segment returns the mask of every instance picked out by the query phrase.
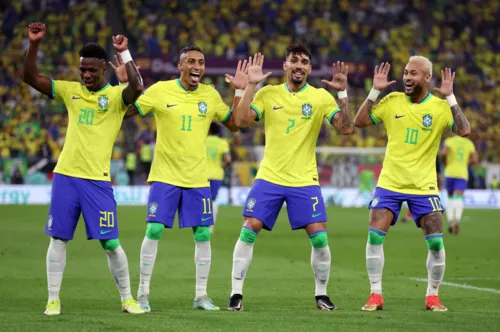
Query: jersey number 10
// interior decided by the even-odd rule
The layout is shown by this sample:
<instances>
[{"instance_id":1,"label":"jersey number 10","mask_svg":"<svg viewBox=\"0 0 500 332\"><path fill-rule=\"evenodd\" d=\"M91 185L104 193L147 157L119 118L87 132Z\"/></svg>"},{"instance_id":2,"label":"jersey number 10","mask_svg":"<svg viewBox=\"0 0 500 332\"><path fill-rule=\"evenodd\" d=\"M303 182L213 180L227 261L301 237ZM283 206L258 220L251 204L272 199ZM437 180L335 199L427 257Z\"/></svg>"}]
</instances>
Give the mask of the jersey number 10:
<instances>
[{"instance_id":1,"label":"jersey number 10","mask_svg":"<svg viewBox=\"0 0 500 332\"><path fill-rule=\"evenodd\" d=\"M406 137L404 143L409 144L416 145L418 142L419 129L414 129L406 128Z\"/></svg>"}]
</instances>

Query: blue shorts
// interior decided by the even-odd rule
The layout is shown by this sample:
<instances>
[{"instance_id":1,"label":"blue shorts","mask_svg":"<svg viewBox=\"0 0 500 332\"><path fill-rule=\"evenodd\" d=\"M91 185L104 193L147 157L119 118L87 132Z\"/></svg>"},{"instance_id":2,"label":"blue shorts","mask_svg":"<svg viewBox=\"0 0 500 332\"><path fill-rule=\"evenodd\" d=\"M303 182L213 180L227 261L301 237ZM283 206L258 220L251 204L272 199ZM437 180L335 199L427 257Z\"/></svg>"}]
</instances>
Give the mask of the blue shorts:
<instances>
[{"instance_id":1,"label":"blue shorts","mask_svg":"<svg viewBox=\"0 0 500 332\"><path fill-rule=\"evenodd\" d=\"M214 224L212 213L212 204L210 192L210 187L196 188L184 188L161 182L153 182L150 188L148 202L147 221L161 223L165 226L172 229L176 212L178 211L179 228L202 226L209 226Z\"/></svg>"},{"instance_id":2,"label":"blue shorts","mask_svg":"<svg viewBox=\"0 0 500 332\"><path fill-rule=\"evenodd\" d=\"M257 179L249 193L243 211L243 216L255 218L263 222L265 229L272 230L275 224L280 211L286 201L289 220L292 230L303 228L312 223L323 222L327 221L327 215L320 187L316 186L292 187L277 185L261 179Z\"/></svg>"},{"instance_id":3,"label":"blue shorts","mask_svg":"<svg viewBox=\"0 0 500 332\"><path fill-rule=\"evenodd\" d=\"M217 196L218 192L222 185L222 180L214 180L210 179L210 187L212 200L215 201Z\"/></svg>"},{"instance_id":4,"label":"blue shorts","mask_svg":"<svg viewBox=\"0 0 500 332\"><path fill-rule=\"evenodd\" d=\"M449 196L453 195L454 190L463 191L467 188L468 181L464 179L456 178L445 178L445 183L447 191Z\"/></svg>"},{"instance_id":5,"label":"blue shorts","mask_svg":"<svg viewBox=\"0 0 500 332\"><path fill-rule=\"evenodd\" d=\"M49 214L46 226L44 231L50 236L66 240L72 240L81 213L83 215L88 239L94 239L105 240L118 238L118 223L116 209L116 204L111 183L106 181L91 180L68 176L56 173L55 172L52 184L51 200Z\"/></svg>"},{"instance_id":6,"label":"blue shorts","mask_svg":"<svg viewBox=\"0 0 500 332\"><path fill-rule=\"evenodd\" d=\"M370 202L368 208L371 209L382 209L384 208L390 210L394 215L391 225L395 225L398 219L402 204L406 201L407 203L413 219L418 227L420 227L420 218L432 212L444 212L444 208L442 206L438 195L416 195L400 193L377 187L374 194L374 198Z\"/></svg>"}]
</instances>

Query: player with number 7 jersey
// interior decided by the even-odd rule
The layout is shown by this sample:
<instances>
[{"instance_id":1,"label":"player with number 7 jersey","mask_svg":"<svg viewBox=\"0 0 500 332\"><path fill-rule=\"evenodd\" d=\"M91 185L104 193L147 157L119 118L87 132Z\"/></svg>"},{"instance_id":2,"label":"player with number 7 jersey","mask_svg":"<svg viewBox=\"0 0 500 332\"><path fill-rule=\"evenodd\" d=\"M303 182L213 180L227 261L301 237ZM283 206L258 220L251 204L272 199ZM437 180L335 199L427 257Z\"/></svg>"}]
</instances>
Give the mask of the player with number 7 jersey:
<instances>
[{"instance_id":1,"label":"player with number 7 jersey","mask_svg":"<svg viewBox=\"0 0 500 332\"><path fill-rule=\"evenodd\" d=\"M243 211L244 223L240 236L236 243L233 256L232 285L228 309L234 311L243 311L243 281L252 261L254 242L261 229L272 230L282 207L285 202L292 230L305 229L312 247L311 263L315 280L315 301L318 309L332 311L336 309L327 294L331 260L326 229L327 216L324 202L319 184L315 149L321 127L326 120L338 129L341 134L352 134L353 124L346 91L348 67L343 63L338 62L333 65L333 81L322 81L338 91L339 107L332 95L324 89L310 86L306 80L312 69L310 52L304 45L292 45L287 48L284 68L286 75L286 83L278 85L269 85L262 88L254 96L256 85L270 75L261 73L265 57L260 53L249 59L251 64L248 70L248 86L238 106L236 120L237 126L245 126L255 121L264 120L266 140L264 156L252 188L248 195Z\"/></svg>"},{"instance_id":2,"label":"player with number 7 jersey","mask_svg":"<svg viewBox=\"0 0 500 332\"><path fill-rule=\"evenodd\" d=\"M428 283L425 306L429 310L440 312L448 309L439 301L438 292L445 271L445 251L442 236L442 207L439 199L436 169L436 158L443 131L449 128L461 136L470 134L470 126L459 106L453 93L453 83L455 75L448 67L442 73L442 87L436 90L447 98L447 102L430 94L428 86L432 76L432 63L427 58L420 56L411 56L405 68L403 77L405 93L397 92L390 93L374 106L380 91L397 82L388 82L387 78L390 68L389 63L383 63L375 68L373 88L356 115L355 124L358 128L384 123L388 137L387 148L382 169L373 198L369 205L370 213L368 240L366 247L366 265L371 287L369 299L362 308L363 311L374 311L383 309L384 301L382 294L382 273L384 262L383 242L390 226L396 224L403 202L407 202L410 211L417 226L423 230L428 250L427 266L428 274Z\"/></svg>"},{"instance_id":3,"label":"player with number 7 jersey","mask_svg":"<svg viewBox=\"0 0 500 332\"><path fill-rule=\"evenodd\" d=\"M156 258L158 243L165 227L172 228L177 211L180 228L192 227L194 233L196 274L196 293L193 305L195 309L210 310L220 310L207 295L207 283L211 263L210 226L214 223L212 209L212 197L207 173L206 144L209 128L213 120L217 120L233 131L237 131L230 109L223 101L218 92L211 86L200 83L205 71L205 58L201 49L195 46L189 46L181 49L178 65L181 74L178 79L158 82L149 87L145 92L127 112L127 116L153 114L157 125L157 136L154 157L148 181L151 185L148 199L147 224L145 237L141 248L140 273L140 283L138 291L138 304L147 311L152 311L149 303L150 291L150 280ZM246 62L239 61L235 78L231 76L233 86L242 89L246 87ZM235 95L234 104L236 105L241 97Z\"/></svg>"}]
</instances>

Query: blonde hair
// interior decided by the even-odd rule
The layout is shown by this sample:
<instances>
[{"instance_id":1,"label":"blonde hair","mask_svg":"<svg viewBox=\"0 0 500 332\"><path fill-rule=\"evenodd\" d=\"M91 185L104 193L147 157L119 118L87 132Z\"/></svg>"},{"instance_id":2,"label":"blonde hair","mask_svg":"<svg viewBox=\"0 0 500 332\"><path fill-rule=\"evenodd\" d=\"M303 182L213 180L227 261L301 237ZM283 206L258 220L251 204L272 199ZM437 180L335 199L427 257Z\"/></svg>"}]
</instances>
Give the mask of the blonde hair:
<instances>
[{"instance_id":1,"label":"blonde hair","mask_svg":"<svg viewBox=\"0 0 500 332\"><path fill-rule=\"evenodd\" d=\"M410 57L408 62L414 61L418 61L424 64L424 66L425 70L429 73L431 78L432 78L432 71L433 65L431 61L427 58L423 56L417 55Z\"/></svg>"}]
</instances>

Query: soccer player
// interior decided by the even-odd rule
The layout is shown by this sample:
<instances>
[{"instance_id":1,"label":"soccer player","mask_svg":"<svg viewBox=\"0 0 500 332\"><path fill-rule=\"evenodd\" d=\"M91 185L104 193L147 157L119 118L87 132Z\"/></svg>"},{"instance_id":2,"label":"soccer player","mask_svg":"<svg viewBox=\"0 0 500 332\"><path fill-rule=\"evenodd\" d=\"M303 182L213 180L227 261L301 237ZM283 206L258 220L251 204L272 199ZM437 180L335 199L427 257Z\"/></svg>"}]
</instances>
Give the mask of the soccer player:
<instances>
[{"instance_id":1,"label":"soccer player","mask_svg":"<svg viewBox=\"0 0 500 332\"><path fill-rule=\"evenodd\" d=\"M461 136L470 134L470 126L459 106L453 93L453 83L455 75L448 67L442 72L442 86L436 90L446 97L447 102L429 93L428 85L432 75L432 62L426 58L421 56L412 56L404 69L404 93L392 92L382 99L378 105L374 106L380 91L392 85L397 81L388 82L387 78L391 65L387 63L376 66L372 90L355 116L355 126L364 127L384 122L388 135L387 149L382 169L373 198L369 205L370 213L368 240L366 248L366 264L371 286L371 293L367 302L362 308L363 312L383 309L382 284L382 273L384 262L383 242L390 227L397 222L402 203L406 201L417 226L422 228L428 248L427 268L428 272L428 285L425 304L426 308L433 311L444 311L448 309L439 301L438 290L445 271L445 253L442 235L442 208L438 194L436 171L436 158L443 131L448 127Z\"/></svg>"},{"instance_id":2,"label":"soccer player","mask_svg":"<svg viewBox=\"0 0 500 332\"><path fill-rule=\"evenodd\" d=\"M158 82L149 87L129 109L126 116L133 116L138 113L144 115L153 112L156 120L158 132L155 152L151 171L148 180L151 184L148 201L147 224L145 237L141 247L140 272L140 283L138 291L138 304L148 312L152 310L149 301L151 277L157 253L158 244L165 227L172 229L176 212L178 212L179 228L191 227L194 234L195 248L196 281L194 309L213 310L220 310L207 295L207 283L211 262L210 227L214 223L212 209L210 186L207 174L206 140L210 125L215 118L233 131L237 131L231 111L213 87L200 83L205 71L205 58L201 49L195 46L189 46L181 49L178 64L180 75L178 79ZM239 62L235 77L226 75L236 89L233 108L239 101L247 82L246 72L247 61Z\"/></svg>"},{"instance_id":3,"label":"soccer player","mask_svg":"<svg viewBox=\"0 0 500 332\"><path fill-rule=\"evenodd\" d=\"M312 70L310 50L301 45L291 45L286 50L286 56L283 66L286 76L286 83L278 85L269 85L262 88L255 94L256 85L272 73L262 74L264 56L259 53L254 56L248 69L248 85L238 106L235 121L238 127L248 126L255 120L265 119L265 130L266 140L264 156L252 188L248 195L243 211L244 223L233 252L232 288L228 309L234 311L243 311L243 283L252 259L254 243L261 229L272 230L284 202L286 202L289 219L292 230L305 229L312 246L311 263L315 280L315 298L317 308L329 311L336 310L335 306L327 295L327 285L329 277L331 259L326 228L327 217L324 202L318 181L315 147L322 124L325 119L339 130L340 134L352 134L353 124L346 91L348 66L340 62L333 64L333 81L321 81L338 91L338 106L333 96L324 89L314 87L308 84L307 79Z\"/></svg>"},{"instance_id":4,"label":"soccer player","mask_svg":"<svg viewBox=\"0 0 500 332\"><path fill-rule=\"evenodd\" d=\"M458 234L460 229L460 223L464 206L463 197L468 181L468 165L478 163L479 159L473 142L467 138L455 135L446 139L441 153L445 162L445 181L448 194L447 212L448 226L449 233Z\"/></svg>"},{"instance_id":5,"label":"soccer player","mask_svg":"<svg viewBox=\"0 0 500 332\"><path fill-rule=\"evenodd\" d=\"M213 209L212 213L214 224L216 221L216 217L218 210L218 205L216 201L217 195L224 178L224 170L231 162L230 148L228 142L220 137L220 126L214 121L209 128L209 135L207 138L207 172L210 185ZM213 224L210 228L212 233L214 225Z\"/></svg>"},{"instance_id":6,"label":"soccer player","mask_svg":"<svg viewBox=\"0 0 500 332\"><path fill-rule=\"evenodd\" d=\"M45 231L51 238L46 260L49 298L44 315L59 315L61 311L61 304L59 295L66 261L66 249L68 241L72 239L80 216L83 213L88 239L98 239L106 253L110 270L117 285L121 298L123 311L134 314L139 314L144 312L131 296L127 257L118 239L118 224L115 201L110 180L110 163L113 146L121 125L127 106L133 103L143 91L142 79L135 66L127 47L128 41L123 35L113 37L113 44L125 63L129 81L128 87L111 87L105 78L107 55L103 48L95 44L87 44L80 51L80 75L83 83L54 80L38 74L36 60L40 42L45 34L45 24L32 22L29 26L29 47L24 63L23 80L37 90L50 97L63 101L68 111L69 120L65 144L54 171L50 209Z\"/></svg>"}]
</instances>

